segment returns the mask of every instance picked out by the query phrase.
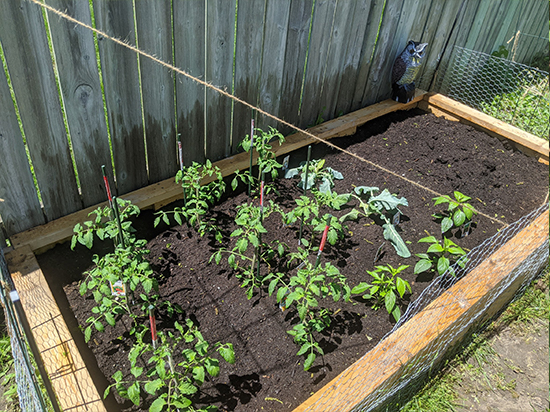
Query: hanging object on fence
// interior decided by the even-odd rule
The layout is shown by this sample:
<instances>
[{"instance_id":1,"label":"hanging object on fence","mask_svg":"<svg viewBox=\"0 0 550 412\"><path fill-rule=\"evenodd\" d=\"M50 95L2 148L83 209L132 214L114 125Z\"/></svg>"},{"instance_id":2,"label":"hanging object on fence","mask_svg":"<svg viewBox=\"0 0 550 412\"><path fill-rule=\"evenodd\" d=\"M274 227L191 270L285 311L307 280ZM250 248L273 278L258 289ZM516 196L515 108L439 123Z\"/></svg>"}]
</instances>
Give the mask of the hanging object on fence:
<instances>
[{"instance_id":1,"label":"hanging object on fence","mask_svg":"<svg viewBox=\"0 0 550 412\"><path fill-rule=\"evenodd\" d=\"M415 91L415 80L421 66L422 60L425 55L425 50L428 43L421 43L410 40L404 50L395 60L392 70L392 99L401 103L408 103L413 99Z\"/></svg>"}]
</instances>

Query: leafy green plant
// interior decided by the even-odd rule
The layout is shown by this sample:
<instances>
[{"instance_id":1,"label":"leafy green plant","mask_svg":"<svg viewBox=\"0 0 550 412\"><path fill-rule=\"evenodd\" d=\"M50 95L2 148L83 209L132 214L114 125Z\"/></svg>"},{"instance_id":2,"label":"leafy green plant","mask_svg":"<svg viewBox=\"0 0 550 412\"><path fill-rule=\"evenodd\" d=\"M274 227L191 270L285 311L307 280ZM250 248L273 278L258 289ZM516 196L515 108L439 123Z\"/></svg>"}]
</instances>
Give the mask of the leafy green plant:
<instances>
[{"instance_id":1,"label":"leafy green plant","mask_svg":"<svg viewBox=\"0 0 550 412\"><path fill-rule=\"evenodd\" d=\"M299 188L308 190L314 187L318 183L320 182L318 189L320 192L325 193L330 192L334 185L334 179L342 180L343 176L341 173L329 167L324 168L325 159L321 159L317 160L310 160L307 173L307 182L305 182L306 178L306 162L301 162L299 167L287 170L285 174L285 178L289 179L294 177L300 175L300 181L297 183Z\"/></svg>"},{"instance_id":2,"label":"leafy green plant","mask_svg":"<svg viewBox=\"0 0 550 412\"><path fill-rule=\"evenodd\" d=\"M318 355L324 355L323 351L313 334L321 332L331 325L330 313L328 309L320 307L320 300L331 296L335 302L340 300L349 301L351 293L346 277L340 273L337 267L328 262L323 265L314 266L308 259L310 252L307 248L298 247L297 252L293 252L289 263L295 260L302 262L295 275L289 278L281 273L270 273L265 278L265 282L269 282L268 292L270 296L275 292L277 301L283 310L295 304L299 321L288 333L293 336L294 342L300 346L297 356L307 355L304 364L304 370L309 370Z\"/></svg>"},{"instance_id":3,"label":"leafy green plant","mask_svg":"<svg viewBox=\"0 0 550 412\"><path fill-rule=\"evenodd\" d=\"M136 317L131 308L131 302L140 285L144 293L139 294L142 310L157 300L157 295L151 295L152 291L158 292L158 285L148 262L144 257L150 251L131 247L123 248L118 246L114 252L101 257L95 255L93 259L96 267L85 273L86 277L80 284L80 291L81 295L91 292L96 303L92 310L93 315L87 319L87 326L84 331L85 341L89 341L92 331L92 326L100 332L104 330L104 323L114 326L119 315L128 314L134 321L134 326L137 326ZM114 293L113 289L120 284L125 293ZM147 241L138 239L135 246L144 246Z\"/></svg>"},{"instance_id":4,"label":"leafy green plant","mask_svg":"<svg viewBox=\"0 0 550 412\"><path fill-rule=\"evenodd\" d=\"M434 271L438 273L438 275L442 275L448 270L451 275L455 276L454 269L450 266L456 262L460 268L465 265L466 261L462 256L466 255L465 251L448 238L443 238L443 244L433 236L428 236L417 241L420 243L430 243L426 253L416 254L416 256L421 258L415 266L414 273L417 274L427 271Z\"/></svg>"},{"instance_id":5,"label":"leafy green plant","mask_svg":"<svg viewBox=\"0 0 550 412\"><path fill-rule=\"evenodd\" d=\"M74 233L71 242L71 249L74 249L78 242L90 249L93 245L94 239L94 235L101 240L119 238L120 233L118 225L114 216L112 208L107 206L103 208L100 207L89 213L89 216L95 215L94 220L77 223L74 228ZM132 226L132 222L128 220L130 217L139 215L140 211L138 207L134 205L128 200L116 199L118 205L123 238L126 243L130 244L136 239L132 234L136 231Z\"/></svg>"},{"instance_id":6,"label":"leafy green plant","mask_svg":"<svg viewBox=\"0 0 550 412\"><path fill-rule=\"evenodd\" d=\"M2 386L5 388L3 395L4 400L9 403L14 404L18 403L16 379L14 368L14 360L12 355L10 339L9 335L3 333L0 339L0 361L2 366L0 368L0 377Z\"/></svg>"},{"instance_id":7,"label":"leafy green plant","mask_svg":"<svg viewBox=\"0 0 550 412\"><path fill-rule=\"evenodd\" d=\"M213 350L217 352L225 361L232 364L236 361L232 344L217 342L213 347L206 341L198 328L191 320L187 319L185 328L178 323L174 322L175 332L158 332L158 342L156 348L143 341L144 331L139 334L137 342L129 352L128 357L131 369L131 373L135 379L125 380L122 371L117 371L113 376L114 382L105 390L104 397L108 395L113 387L121 397L131 400L137 407L140 403L142 390L155 397L149 409L150 412L171 411L177 410L181 412L212 412L218 409L212 406L200 409L193 408L191 398L209 376L217 377L220 369L219 360L213 356ZM180 351L182 360L176 364L171 355ZM144 367L143 359L147 359L148 368Z\"/></svg>"},{"instance_id":8,"label":"leafy green plant","mask_svg":"<svg viewBox=\"0 0 550 412\"><path fill-rule=\"evenodd\" d=\"M194 161L191 166L178 171L176 175L176 182L181 184L186 196L186 205L182 208L177 207L172 211L159 211L154 221L155 228L162 221L167 224L170 224L169 215L172 214L176 222L181 226L184 220L189 222L191 226L195 227L200 236L204 236L208 232L213 232L217 240L221 242L222 235L213 218L207 219L206 215L209 209L222 195L225 191L225 184L220 169L212 164L210 160L206 160L204 166Z\"/></svg>"},{"instance_id":9,"label":"leafy green plant","mask_svg":"<svg viewBox=\"0 0 550 412\"><path fill-rule=\"evenodd\" d=\"M222 258L222 254L227 254L228 264L236 273L236 277L241 280L241 287L246 288L248 300L252 298L254 290L262 285L262 280L258 275L256 268L260 261L268 264L277 252L281 256L285 251L285 246L281 243L276 243L276 249L261 241L261 235L268 232L263 225L263 219L267 218L274 212L282 214L281 208L270 200L263 208L263 212L260 207L250 203L237 206L237 214L235 220L238 228L233 231L229 237L236 238L235 246L231 249L221 248L211 256L210 261L214 260L218 265ZM255 251L249 252L250 246ZM261 253L256 253L261 247Z\"/></svg>"},{"instance_id":10,"label":"leafy green plant","mask_svg":"<svg viewBox=\"0 0 550 412\"><path fill-rule=\"evenodd\" d=\"M467 203L471 198L457 191L454 191L454 199L447 195L437 197L433 198L435 206L446 203L448 204L448 210L444 213L437 213L433 215L437 219L441 220L441 232L445 233L454 227L459 228L464 225L465 232L469 231L473 215L478 213L471 204Z\"/></svg>"},{"instance_id":11,"label":"leafy green plant","mask_svg":"<svg viewBox=\"0 0 550 412\"><path fill-rule=\"evenodd\" d=\"M380 190L376 187L372 187L360 186L355 188L351 196L358 201L358 205L359 209L355 208L340 218L341 223L347 220L357 220L359 216L370 217L374 214L384 221L383 228L383 237L391 243L399 256L406 258L412 256L405 243L397 231L392 219L397 213L402 214L397 206L408 206L407 200L403 197L399 198L385 189L377 197L373 193Z\"/></svg>"},{"instance_id":12,"label":"leafy green plant","mask_svg":"<svg viewBox=\"0 0 550 412\"><path fill-rule=\"evenodd\" d=\"M401 265L397 268L393 268L390 264L382 266L375 266L375 271L367 271L373 278L372 284L362 282L353 288L351 294L362 294L366 292L363 298L369 300L374 299L375 301L372 307L376 310L385 305L387 312L393 316L396 321L399 321L401 314L398 304L397 305L398 297L402 299L407 289L411 294L412 292L410 284L397 275L410 266L408 265Z\"/></svg>"}]
</instances>

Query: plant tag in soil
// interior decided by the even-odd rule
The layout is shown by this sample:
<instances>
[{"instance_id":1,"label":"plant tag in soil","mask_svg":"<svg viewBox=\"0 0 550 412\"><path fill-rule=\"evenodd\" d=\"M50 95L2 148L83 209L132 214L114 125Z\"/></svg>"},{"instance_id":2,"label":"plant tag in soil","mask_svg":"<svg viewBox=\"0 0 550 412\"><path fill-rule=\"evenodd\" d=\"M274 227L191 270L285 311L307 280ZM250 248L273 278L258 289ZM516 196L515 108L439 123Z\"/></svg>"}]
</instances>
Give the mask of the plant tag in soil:
<instances>
[{"instance_id":1,"label":"plant tag in soil","mask_svg":"<svg viewBox=\"0 0 550 412\"><path fill-rule=\"evenodd\" d=\"M381 257L382 253L382 250L385 244L385 242L383 242L379 247L375 255L373 263L375 264Z\"/></svg>"},{"instance_id":2,"label":"plant tag in soil","mask_svg":"<svg viewBox=\"0 0 550 412\"><path fill-rule=\"evenodd\" d=\"M290 155L287 155L283 160L282 170L285 171L288 169L289 163Z\"/></svg>"},{"instance_id":3,"label":"plant tag in soil","mask_svg":"<svg viewBox=\"0 0 550 412\"><path fill-rule=\"evenodd\" d=\"M110 285L111 291L113 296L125 296L125 287L122 281L120 280L119 280L114 283L111 283L110 281Z\"/></svg>"},{"instance_id":4,"label":"plant tag in soil","mask_svg":"<svg viewBox=\"0 0 550 412\"><path fill-rule=\"evenodd\" d=\"M396 226L400 224L401 215L400 211L397 211L393 217L393 218L392 222L394 226Z\"/></svg>"},{"instance_id":5,"label":"plant tag in soil","mask_svg":"<svg viewBox=\"0 0 550 412\"><path fill-rule=\"evenodd\" d=\"M463 237L465 237L469 235L470 231L471 221L465 223L463 227Z\"/></svg>"}]
</instances>

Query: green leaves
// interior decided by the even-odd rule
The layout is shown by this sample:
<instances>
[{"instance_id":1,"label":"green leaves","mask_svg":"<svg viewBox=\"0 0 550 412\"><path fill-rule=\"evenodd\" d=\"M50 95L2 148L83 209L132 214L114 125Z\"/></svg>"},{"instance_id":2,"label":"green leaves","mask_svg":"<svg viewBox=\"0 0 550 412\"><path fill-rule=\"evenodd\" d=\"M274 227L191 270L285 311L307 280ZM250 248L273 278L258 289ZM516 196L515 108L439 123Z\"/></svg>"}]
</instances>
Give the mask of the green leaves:
<instances>
[{"instance_id":1,"label":"green leaves","mask_svg":"<svg viewBox=\"0 0 550 412\"><path fill-rule=\"evenodd\" d=\"M397 231L394 225L389 223L383 225L384 230L383 234L385 239L389 241L392 245L396 251L398 255L404 258L407 258L411 256L411 254L407 247L405 243Z\"/></svg>"},{"instance_id":2,"label":"green leaves","mask_svg":"<svg viewBox=\"0 0 550 412\"><path fill-rule=\"evenodd\" d=\"M302 189L311 190L319 181L318 191L325 194L330 193L334 185L334 180L342 180L343 176L341 173L329 167L325 168L324 169L325 159L321 159L317 160L310 160L307 170L307 183L306 180L306 162L301 162L299 167L287 170L285 174L285 178L289 179L294 177L300 175L300 180L298 183L298 187Z\"/></svg>"},{"instance_id":3,"label":"green leaves","mask_svg":"<svg viewBox=\"0 0 550 412\"><path fill-rule=\"evenodd\" d=\"M448 238L443 238L443 245L433 236L429 236L423 238L418 241L420 243L431 243L426 253L417 254L416 256L421 258L415 266L414 273L417 274L430 270L436 271L439 275L443 275L446 271L450 269L451 265L467 253L465 251ZM450 273L454 275L454 271Z\"/></svg>"},{"instance_id":4,"label":"green leaves","mask_svg":"<svg viewBox=\"0 0 550 412\"><path fill-rule=\"evenodd\" d=\"M471 204L467 203L471 198L457 191L453 191L454 199L446 195L433 198L435 206L442 204L448 204L447 210L444 214L439 213L432 215L441 221L441 233L446 233L454 227L459 228L464 225L470 223L473 215L478 213Z\"/></svg>"}]
</instances>

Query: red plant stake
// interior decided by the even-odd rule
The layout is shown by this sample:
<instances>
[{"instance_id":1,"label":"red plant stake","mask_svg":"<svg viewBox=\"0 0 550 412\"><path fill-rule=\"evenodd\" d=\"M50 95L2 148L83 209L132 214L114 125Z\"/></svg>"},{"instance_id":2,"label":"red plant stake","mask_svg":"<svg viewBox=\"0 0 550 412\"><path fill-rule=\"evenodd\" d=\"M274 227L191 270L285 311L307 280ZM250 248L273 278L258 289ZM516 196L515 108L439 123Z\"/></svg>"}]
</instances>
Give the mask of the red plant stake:
<instances>
[{"instance_id":1,"label":"red plant stake","mask_svg":"<svg viewBox=\"0 0 550 412\"><path fill-rule=\"evenodd\" d=\"M151 331L153 348L156 348L157 338L156 322L154 314L154 306L150 305L148 309L149 313L149 316Z\"/></svg>"},{"instance_id":2,"label":"red plant stake","mask_svg":"<svg viewBox=\"0 0 550 412\"><path fill-rule=\"evenodd\" d=\"M113 208L112 207L113 202L112 201L112 196L108 180L106 173L105 166L106 165L102 165L102 171L104 183L106 190L108 198L109 203L109 207Z\"/></svg>"},{"instance_id":3,"label":"red plant stake","mask_svg":"<svg viewBox=\"0 0 550 412\"><path fill-rule=\"evenodd\" d=\"M330 224L330 220L332 216L328 215L330 216L327 219L326 226L325 226L321 241L317 255L315 267L316 269L319 265L320 261L320 257L324 248L326 241Z\"/></svg>"}]
</instances>

